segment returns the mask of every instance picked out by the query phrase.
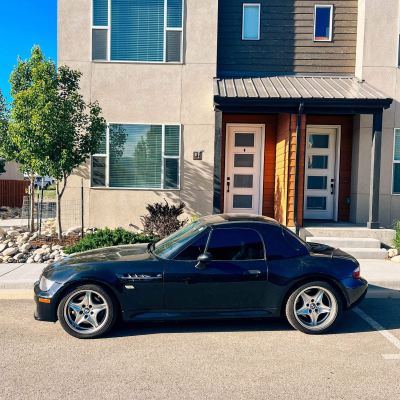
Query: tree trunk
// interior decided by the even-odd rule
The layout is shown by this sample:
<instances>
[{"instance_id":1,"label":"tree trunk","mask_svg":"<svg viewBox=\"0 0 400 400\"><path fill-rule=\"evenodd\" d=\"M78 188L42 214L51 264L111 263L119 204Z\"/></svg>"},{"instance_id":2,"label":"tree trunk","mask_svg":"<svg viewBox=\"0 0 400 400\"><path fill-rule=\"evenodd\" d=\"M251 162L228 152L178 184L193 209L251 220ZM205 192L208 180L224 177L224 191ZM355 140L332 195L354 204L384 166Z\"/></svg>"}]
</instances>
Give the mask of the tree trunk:
<instances>
[{"instance_id":1,"label":"tree trunk","mask_svg":"<svg viewBox=\"0 0 400 400\"><path fill-rule=\"evenodd\" d=\"M59 181L57 181L56 186L57 204L56 218L58 230L58 238L61 239L62 235L61 215L61 197L59 187L60 184Z\"/></svg>"},{"instance_id":2,"label":"tree trunk","mask_svg":"<svg viewBox=\"0 0 400 400\"><path fill-rule=\"evenodd\" d=\"M33 233L35 230L34 218L35 200L34 181L34 175L32 171L30 177L31 186L30 201L30 233Z\"/></svg>"}]
</instances>

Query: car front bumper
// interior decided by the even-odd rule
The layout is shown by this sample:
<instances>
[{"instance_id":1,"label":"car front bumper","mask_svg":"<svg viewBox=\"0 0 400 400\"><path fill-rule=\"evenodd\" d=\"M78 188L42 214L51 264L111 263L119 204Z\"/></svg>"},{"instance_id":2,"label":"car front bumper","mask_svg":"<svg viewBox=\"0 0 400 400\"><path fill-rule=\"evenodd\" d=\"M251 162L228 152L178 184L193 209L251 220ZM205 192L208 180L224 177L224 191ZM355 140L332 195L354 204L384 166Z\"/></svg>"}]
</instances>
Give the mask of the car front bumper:
<instances>
[{"instance_id":1,"label":"car front bumper","mask_svg":"<svg viewBox=\"0 0 400 400\"><path fill-rule=\"evenodd\" d=\"M34 298L36 305L34 316L35 320L53 322L57 322L57 314L58 296L59 290L62 285L58 283L53 284L49 291L45 292L41 291L39 285L40 281L36 281L34 285Z\"/></svg>"},{"instance_id":2,"label":"car front bumper","mask_svg":"<svg viewBox=\"0 0 400 400\"><path fill-rule=\"evenodd\" d=\"M344 290L343 290L347 299L347 305L346 309L350 309L356 307L365 297L367 293L368 287L368 283L365 279L361 278L357 279L351 278L340 281L342 285Z\"/></svg>"}]
</instances>

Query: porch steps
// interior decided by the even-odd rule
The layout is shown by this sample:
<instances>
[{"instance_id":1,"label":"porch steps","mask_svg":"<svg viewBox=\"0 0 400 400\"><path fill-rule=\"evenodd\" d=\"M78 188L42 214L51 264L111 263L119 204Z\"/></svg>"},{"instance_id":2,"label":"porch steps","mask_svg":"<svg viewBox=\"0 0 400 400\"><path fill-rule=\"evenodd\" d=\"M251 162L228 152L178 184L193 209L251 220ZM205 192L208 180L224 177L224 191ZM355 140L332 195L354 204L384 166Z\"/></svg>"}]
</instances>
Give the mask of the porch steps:
<instances>
[{"instance_id":1,"label":"porch steps","mask_svg":"<svg viewBox=\"0 0 400 400\"><path fill-rule=\"evenodd\" d=\"M313 242L318 243L325 244L332 247L341 249L341 250L346 252L358 259L384 259L388 258L388 250L381 248L381 241L377 239L369 238L362 238L358 237L354 238L348 237L333 237L335 236L325 237L309 236L305 238L307 242Z\"/></svg>"}]
</instances>

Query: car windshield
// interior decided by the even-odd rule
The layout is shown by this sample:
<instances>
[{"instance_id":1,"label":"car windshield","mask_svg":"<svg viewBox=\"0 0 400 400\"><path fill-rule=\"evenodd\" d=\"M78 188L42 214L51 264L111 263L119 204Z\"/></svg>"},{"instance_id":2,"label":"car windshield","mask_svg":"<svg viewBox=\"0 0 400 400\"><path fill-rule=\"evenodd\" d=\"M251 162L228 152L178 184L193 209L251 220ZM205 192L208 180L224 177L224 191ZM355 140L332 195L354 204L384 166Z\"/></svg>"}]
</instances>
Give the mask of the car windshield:
<instances>
[{"instance_id":1,"label":"car windshield","mask_svg":"<svg viewBox=\"0 0 400 400\"><path fill-rule=\"evenodd\" d=\"M187 225L171 235L163 239L155 244L154 253L159 256L163 258L168 258L172 254L179 248L190 241L194 237L201 232L205 230L207 226L200 223L197 221Z\"/></svg>"}]
</instances>

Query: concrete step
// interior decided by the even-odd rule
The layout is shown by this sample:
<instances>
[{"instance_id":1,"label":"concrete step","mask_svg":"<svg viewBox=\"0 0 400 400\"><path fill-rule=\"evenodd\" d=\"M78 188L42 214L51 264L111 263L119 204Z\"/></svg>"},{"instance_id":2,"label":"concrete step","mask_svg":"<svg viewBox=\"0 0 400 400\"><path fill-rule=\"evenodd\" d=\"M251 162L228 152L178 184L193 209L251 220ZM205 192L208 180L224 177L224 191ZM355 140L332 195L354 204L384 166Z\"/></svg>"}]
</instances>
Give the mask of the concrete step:
<instances>
[{"instance_id":1,"label":"concrete step","mask_svg":"<svg viewBox=\"0 0 400 400\"><path fill-rule=\"evenodd\" d=\"M387 245L392 246L395 235L395 231L391 229L368 229L364 227L305 227L300 229L300 236L305 240L308 236L317 237L329 237L352 238L370 238L379 240Z\"/></svg>"},{"instance_id":2,"label":"concrete step","mask_svg":"<svg viewBox=\"0 0 400 400\"><path fill-rule=\"evenodd\" d=\"M381 243L378 239L366 238L358 238L336 237L320 237L308 236L306 239L307 242L312 242L324 244L336 248L370 248L381 249Z\"/></svg>"},{"instance_id":3,"label":"concrete step","mask_svg":"<svg viewBox=\"0 0 400 400\"><path fill-rule=\"evenodd\" d=\"M388 252L386 249L368 248L350 248L340 247L340 251L341 250L349 254L358 259L378 259L382 260L388 258Z\"/></svg>"}]
</instances>

